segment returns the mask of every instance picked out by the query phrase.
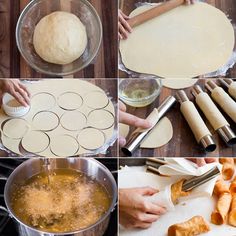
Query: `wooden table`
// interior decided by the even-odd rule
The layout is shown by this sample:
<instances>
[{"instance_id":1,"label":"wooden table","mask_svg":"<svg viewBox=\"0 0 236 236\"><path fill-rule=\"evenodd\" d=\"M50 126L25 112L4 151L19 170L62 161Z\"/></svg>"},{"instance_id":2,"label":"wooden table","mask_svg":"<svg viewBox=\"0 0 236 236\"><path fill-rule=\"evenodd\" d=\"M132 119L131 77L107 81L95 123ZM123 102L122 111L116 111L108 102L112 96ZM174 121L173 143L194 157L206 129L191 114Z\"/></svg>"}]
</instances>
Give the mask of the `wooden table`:
<instances>
[{"instance_id":1,"label":"wooden table","mask_svg":"<svg viewBox=\"0 0 236 236\"><path fill-rule=\"evenodd\" d=\"M103 89L110 98L116 108L117 100L117 80L115 79L83 79ZM95 157L117 157L118 149L117 140L112 146L108 148L107 152L105 155L103 154L96 155ZM4 157L11 156L13 155L9 155L7 152L3 151L0 148L0 157ZM116 125L115 128L117 128ZM69 80L68 81L69 83Z\"/></svg>"},{"instance_id":2,"label":"wooden table","mask_svg":"<svg viewBox=\"0 0 236 236\"><path fill-rule=\"evenodd\" d=\"M229 16L229 20L230 18L235 25L236 23L236 1L234 0L205 0L205 2L210 4L218 8L224 12ZM156 3L163 2L163 0L120 0L120 4L119 8L127 15L136 8L135 4L139 2L145 2ZM228 70L227 73L226 78L235 78L236 76L236 64L233 68ZM126 78L130 76L126 73L122 71L119 71L119 77L124 78Z\"/></svg>"},{"instance_id":3,"label":"wooden table","mask_svg":"<svg viewBox=\"0 0 236 236\"><path fill-rule=\"evenodd\" d=\"M21 57L16 45L15 35L16 23L21 12L30 0L0 0L0 78L41 78L50 77L47 75L38 73L26 64L23 58ZM81 71L70 76L80 78L116 78L118 73L117 64L117 4L118 6L117 0L88 0L96 9L102 22L103 28L103 40L98 55L90 65Z\"/></svg>"},{"instance_id":4,"label":"wooden table","mask_svg":"<svg viewBox=\"0 0 236 236\"><path fill-rule=\"evenodd\" d=\"M217 145L217 149L213 152L209 153L205 153L201 148L196 141L192 132L180 111L180 106L177 102L174 107L168 112L166 116L170 119L173 127L173 137L170 142L166 145L159 148L153 149L137 149L133 156L134 157L232 157L236 156L236 144L232 147L227 147L226 145L214 131L201 112L200 113L207 125L212 134ZM160 102L164 101L165 98L171 95L175 96L177 90L170 89L163 87L161 94L152 104L146 107L142 108L134 108L127 105L127 112L128 112L142 118L146 118L150 114L154 108L159 106ZM232 129L236 132L236 125L224 112L223 113L230 124ZM200 79L199 78L198 83L203 89L205 84L206 80ZM193 96L190 92L190 88L185 89L185 90L191 100L193 100ZM120 150L120 156L124 156ZM132 127L131 132L135 129Z\"/></svg>"}]
</instances>

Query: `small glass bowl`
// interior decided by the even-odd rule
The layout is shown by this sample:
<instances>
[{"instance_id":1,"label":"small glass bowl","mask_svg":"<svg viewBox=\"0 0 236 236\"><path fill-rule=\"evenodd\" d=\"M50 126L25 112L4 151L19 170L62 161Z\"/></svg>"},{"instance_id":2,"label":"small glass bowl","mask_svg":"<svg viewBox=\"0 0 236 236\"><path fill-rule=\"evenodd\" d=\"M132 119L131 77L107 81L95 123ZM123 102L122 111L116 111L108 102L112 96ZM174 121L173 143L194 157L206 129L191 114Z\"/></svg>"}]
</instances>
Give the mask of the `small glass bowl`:
<instances>
[{"instance_id":1,"label":"small glass bowl","mask_svg":"<svg viewBox=\"0 0 236 236\"><path fill-rule=\"evenodd\" d=\"M97 54L101 44L102 36L102 25L99 17L96 11L92 5L86 0L32 0L25 8L22 12L18 20L16 30L16 40L18 48L21 54L28 64L37 71L41 73L47 74L53 76L61 76L70 75L75 73L81 70L90 64ZM55 11L66 11L75 14L82 22L85 26L87 31L88 43L85 51L82 56L73 62L69 64L65 65L59 65L47 62L40 58L37 54L34 48L33 43L33 36L35 27L40 20L47 15Z\"/></svg>"},{"instance_id":2,"label":"small glass bowl","mask_svg":"<svg viewBox=\"0 0 236 236\"><path fill-rule=\"evenodd\" d=\"M143 79L139 78L137 79L133 79L129 78L131 79L124 79L120 80L119 87L119 98L125 103L130 106L135 107L144 107L150 105L160 94L162 87L161 79Z\"/></svg>"}]
</instances>

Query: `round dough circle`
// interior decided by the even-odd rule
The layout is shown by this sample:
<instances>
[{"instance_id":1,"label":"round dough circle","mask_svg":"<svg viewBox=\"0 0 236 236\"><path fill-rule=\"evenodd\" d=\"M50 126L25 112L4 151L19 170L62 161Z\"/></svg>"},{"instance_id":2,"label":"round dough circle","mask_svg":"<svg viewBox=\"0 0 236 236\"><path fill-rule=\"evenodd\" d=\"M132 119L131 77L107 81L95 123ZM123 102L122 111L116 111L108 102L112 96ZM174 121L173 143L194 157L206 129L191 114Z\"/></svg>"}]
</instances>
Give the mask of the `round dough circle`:
<instances>
[{"instance_id":1,"label":"round dough circle","mask_svg":"<svg viewBox=\"0 0 236 236\"><path fill-rule=\"evenodd\" d=\"M33 127L38 130L46 131L50 131L56 129L59 124L59 119L57 115L53 112L47 111L42 111L38 113L33 117L32 123Z\"/></svg>"},{"instance_id":2,"label":"round dough circle","mask_svg":"<svg viewBox=\"0 0 236 236\"><path fill-rule=\"evenodd\" d=\"M142 142L140 146L142 148L157 148L162 146L166 144L172 139L173 133L173 129L172 125L170 121L167 117L163 117L153 129L150 133Z\"/></svg>"},{"instance_id":3,"label":"round dough circle","mask_svg":"<svg viewBox=\"0 0 236 236\"><path fill-rule=\"evenodd\" d=\"M50 140L49 139L48 135L40 131L30 131L23 137L21 143L23 148L27 151L31 153L39 153L45 150L49 145Z\"/></svg>"},{"instance_id":4,"label":"round dough circle","mask_svg":"<svg viewBox=\"0 0 236 236\"><path fill-rule=\"evenodd\" d=\"M58 104L62 109L69 110L75 110L79 108L83 103L83 99L82 98L79 94L72 92L68 92L61 94L58 98Z\"/></svg>"},{"instance_id":5,"label":"round dough circle","mask_svg":"<svg viewBox=\"0 0 236 236\"><path fill-rule=\"evenodd\" d=\"M107 106L109 102L109 100L105 93L104 93L100 91L94 91L87 93L84 97L84 101L85 105L86 105L91 108L95 109L99 109L103 108Z\"/></svg>"},{"instance_id":6,"label":"round dough circle","mask_svg":"<svg viewBox=\"0 0 236 236\"><path fill-rule=\"evenodd\" d=\"M36 26L33 37L33 43L35 50L40 57L46 61L51 63L64 65L73 62L81 56L85 50L87 45L87 37L86 28L77 16L71 13L60 11L56 11L42 18Z\"/></svg>"},{"instance_id":7,"label":"round dough circle","mask_svg":"<svg viewBox=\"0 0 236 236\"><path fill-rule=\"evenodd\" d=\"M56 104L56 100L54 96L52 94L48 93L38 93L34 95L31 100L31 110L36 111L36 112L39 111L48 110L52 109L55 105Z\"/></svg>"},{"instance_id":8,"label":"round dough circle","mask_svg":"<svg viewBox=\"0 0 236 236\"><path fill-rule=\"evenodd\" d=\"M107 129L111 127L114 123L114 116L109 111L105 110L94 110L90 112L88 116L88 126L90 126L94 128L101 129Z\"/></svg>"},{"instance_id":9,"label":"round dough circle","mask_svg":"<svg viewBox=\"0 0 236 236\"><path fill-rule=\"evenodd\" d=\"M66 129L71 131L75 131L83 129L86 125L87 124L87 120L86 116L82 113L78 111L69 111L67 112L66 112L61 116L60 120L62 127Z\"/></svg>"},{"instance_id":10,"label":"round dough circle","mask_svg":"<svg viewBox=\"0 0 236 236\"><path fill-rule=\"evenodd\" d=\"M9 120L4 124L3 128L3 132L7 137L15 139L19 139L23 137L27 132L29 128L28 122L23 119L18 118L14 118Z\"/></svg>"},{"instance_id":11,"label":"round dough circle","mask_svg":"<svg viewBox=\"0 0 236 236\"><path fill-rule=\"evenodd\" d=\"M51 138L50 147L51 150L56 156L61 157L66 157L73 156L77 153L79 149L79 145L76 139L73 137L69 135L60 135L58 136L54 136Z\"/></svg>"},{"instance_id":12,"label":"round dough circle","mask_svg":"<svg viewBox=\"0 0 236 236\"><path fill-rule=\"evenodd\" d=\"M95 150L103 146L105 142L105 136L103 132L97 129L93 128L84 128L78 135L78 141L81 147L88 150Z\"/></svg>"},{"instance_id":13,"label":"round dough circle","mask_svg":"<svg viewBox=\"0 0 236 236\"><path fill-rule=\"evenodd\" d=\"M210 73L216 71L227 63L232 55L235 41L233 26L225 14L218 9L208 4L200 2L187 6L183 5L142 24L134 28L128 39L120 41L120 50L123 62L126 67L131 70L142 73L154 74L161 77L171 78L182 77L194 77ZM151 8L153 6L141 6L133 11L130 16L136 15Z\"/></svg>"}]
</instances>

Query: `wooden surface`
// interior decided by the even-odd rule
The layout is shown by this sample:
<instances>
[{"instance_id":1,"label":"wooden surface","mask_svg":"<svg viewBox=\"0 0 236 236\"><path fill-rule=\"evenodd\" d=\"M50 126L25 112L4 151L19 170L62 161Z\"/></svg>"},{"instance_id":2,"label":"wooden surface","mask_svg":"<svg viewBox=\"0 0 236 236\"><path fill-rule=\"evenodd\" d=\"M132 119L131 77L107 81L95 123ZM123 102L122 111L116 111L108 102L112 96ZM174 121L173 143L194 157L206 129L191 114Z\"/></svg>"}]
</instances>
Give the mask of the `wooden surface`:
<instances>
[{"instance_id":1,"label":"wooden surface","mask_svg":"<svg viewBox=\"0 0 236 236\"><path fill-rule=\"evenodd\" d=\"M15 34L16 23L21 12L30 0L0 0L0 78L28 78L35 77L33 78L50 77L47 75L38 73L28 66L22 57L21 57L16 45ZM71 76L81 78L117 78L117 12L118 0L89 0L89 1L97 11L102 22L103 28L103 40L98 55L90 65L81 71Z\"/></svg>"},{"instance_id":2,"label":"wooden surface","mask_svg":"<svg viewBox=\"0 0 236 236\"><path fill-rule=\"evenodd\" d=\"M173 127L173 137L170 142L166 145L162 147L154 149L137 149L133 156L134 157L206 157L236 157L236 144L232 147L227 147L226 145L214 131L201 112L200 113L207 125L213 135L215 141L217 145L217 149L213 152L209 153L205 153L198 144L195 139L192 132L180 111L180 106L177 102L174 107L168 112L166 116L170 119ZM144 108L134 108L127 106L127 112L128 112L142 118L146 118L150 114L154 108L159 106L160 102L164 101L165 98L171 95L175 96L177 90L170 89L163 87L160 97L155 100L152 104ZM236 132L236 124L223 112L222 112L230 124L232 129ZM192 101L193 97L190 92L190 88L186 89L185 90ZM206 80L200 79L198 82L203 88ZM120 156L124 156L120 150ZM130 131L134 130L134 128Z\"/></svg>"},{"instance_id":3,"label":"wooden surface","mask_svg":"<svg viewBox=\"0 0 236 236\"><path fill-rule=\"evenodd\" d=\"M115 79L86 79L86 81L90 82L103 89L109 97L113 103L116 109L117 99L117 80ZM117 141L112 145L114 146L109 147L106 154L105 155L101 154L100 155L96 155L96 157L117 157L118 149L117 145ZM12 155L8 155L8 153L0 149L0 157L5 157L10 156Z\"/></svg>"},{"instance_id":4,"label":"wooden surface","mask_svg":"<svg viewBox=\"0 0 236 236\"><path fill-rule=\"evenodd\" d=\"M234 0L205 0L205 2L210 4L216 7L226 13L227 16L228 14L229 19L231 19L233 24L236 24L236 1ZM132 11L136 8L135 4L139 2L143 2L156 3L163 2L163 0L120 0L120 4L119 7L125 14L129 15L131 11ZM235 78L236 76L236 64L233 68L228 70L227 73L226 77L229 78ZM122 71L119 71L119 77L124 78L128 77L130 76L126 73Z\"/></svg>"}]
</instances>

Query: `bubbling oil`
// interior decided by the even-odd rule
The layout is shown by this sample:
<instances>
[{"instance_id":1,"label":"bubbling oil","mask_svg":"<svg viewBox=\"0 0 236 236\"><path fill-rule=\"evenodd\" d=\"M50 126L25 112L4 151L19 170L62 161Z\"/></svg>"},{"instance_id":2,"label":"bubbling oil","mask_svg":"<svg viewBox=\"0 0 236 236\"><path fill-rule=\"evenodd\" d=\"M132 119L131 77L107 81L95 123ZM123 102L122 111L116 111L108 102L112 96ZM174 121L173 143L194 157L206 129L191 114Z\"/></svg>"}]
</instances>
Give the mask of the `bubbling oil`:
<instances>
[{"instance_id":1,"label":"bubbling oil","mask_svg":"<svg viewBox=\"0 0 236 236\"><path fill-rule=\"evenodd\" d=\"M11 198L11 204L13 211L21 221L28 225L43 231L55 233L60 233L75 231L88 227L95 223L108 211L111 201L110 197L104 186L97 182L97 181L81 172L65 169L59 169L50 171L50 181L49 181L47 172L43 172L30 178L22 185L16 186Z\"/></svg>"}]
</instances>

